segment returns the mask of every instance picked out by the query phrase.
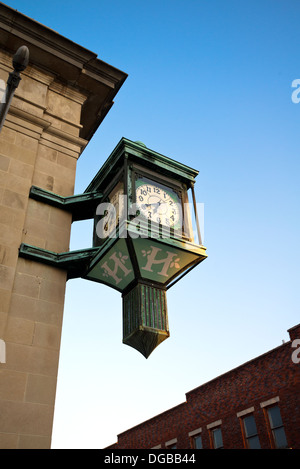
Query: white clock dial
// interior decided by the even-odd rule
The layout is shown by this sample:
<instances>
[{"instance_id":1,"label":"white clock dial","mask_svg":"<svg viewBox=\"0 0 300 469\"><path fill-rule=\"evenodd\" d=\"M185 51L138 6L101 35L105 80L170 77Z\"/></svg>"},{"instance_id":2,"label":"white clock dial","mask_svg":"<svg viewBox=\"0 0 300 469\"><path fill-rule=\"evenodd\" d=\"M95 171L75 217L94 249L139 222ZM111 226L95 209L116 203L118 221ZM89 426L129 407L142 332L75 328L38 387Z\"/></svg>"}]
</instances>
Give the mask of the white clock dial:
<instances>
[{"instance_id":1,"label":"white clock dial","mask_svg":"<svg viewBox=\"0 0 300 469\"><path fill-rule=\"evenodd\" d=\"M180 205L180 198L172 189L162 185L150 182L146 182L139 185L136 190L136 203L141 214L148 220L170 227L175 227L180 221L181 214Z\"/></svg>"}]
</instances>

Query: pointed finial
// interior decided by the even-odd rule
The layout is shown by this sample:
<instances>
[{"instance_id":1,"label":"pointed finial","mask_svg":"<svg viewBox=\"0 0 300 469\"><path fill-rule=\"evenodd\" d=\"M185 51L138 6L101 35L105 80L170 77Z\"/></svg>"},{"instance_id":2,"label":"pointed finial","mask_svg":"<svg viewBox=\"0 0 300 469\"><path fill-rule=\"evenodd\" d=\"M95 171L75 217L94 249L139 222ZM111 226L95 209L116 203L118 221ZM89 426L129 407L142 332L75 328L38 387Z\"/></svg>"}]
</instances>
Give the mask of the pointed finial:
<instances>
[{"instance_id":1,"label":"pointed finial","mask_svg":"<svg viewBox=\"0 0 300 469\"><path fill-rule=\"evenodd\" d=\"M28 64L29 60L29 49L25 46L21 46L16 52L14 56L13 57L13 65L14 69L16 72L20 72L25 70Z\"/></svg>"}]
</instances>

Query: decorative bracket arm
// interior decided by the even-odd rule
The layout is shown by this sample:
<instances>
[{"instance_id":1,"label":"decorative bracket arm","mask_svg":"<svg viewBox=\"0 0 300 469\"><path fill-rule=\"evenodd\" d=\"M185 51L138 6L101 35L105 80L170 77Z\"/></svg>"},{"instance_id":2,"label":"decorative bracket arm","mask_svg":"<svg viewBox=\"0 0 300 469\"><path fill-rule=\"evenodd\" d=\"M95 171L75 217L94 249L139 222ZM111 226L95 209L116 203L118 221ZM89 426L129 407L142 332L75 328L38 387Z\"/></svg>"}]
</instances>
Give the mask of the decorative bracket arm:
<instances>
[{"instance_id":1,"label":"decorative bracket arm","mask_svg":"<svg viewBox=\"0 0 300 469\"><path fill-rule=\"evenodd\" d=\"M32 186L30 190L29 197L38 201L43 202L55 207L68 211L72 213L72 221L76 221L94 218L95 212L97 206L103 198L102 194L98 192L87 192L82 194L65 197L61 196L49 191L40 188L36 186Z\"/></svg>"},{"instance_id":2,"label":"decorative bracket arm","mask_svg":"<svg viewBox=\"0 0 300 469\"><path fill-rule=\"evenodd\" d=\"M84 277L86 270L92 259L97 253L100 248L89 248L80 250L61 253L57 253L26 244L22 243L19 249L19 256L31 260L62 269L67 271L68 275L68 279Z\"/></svg>"}]
</instances>

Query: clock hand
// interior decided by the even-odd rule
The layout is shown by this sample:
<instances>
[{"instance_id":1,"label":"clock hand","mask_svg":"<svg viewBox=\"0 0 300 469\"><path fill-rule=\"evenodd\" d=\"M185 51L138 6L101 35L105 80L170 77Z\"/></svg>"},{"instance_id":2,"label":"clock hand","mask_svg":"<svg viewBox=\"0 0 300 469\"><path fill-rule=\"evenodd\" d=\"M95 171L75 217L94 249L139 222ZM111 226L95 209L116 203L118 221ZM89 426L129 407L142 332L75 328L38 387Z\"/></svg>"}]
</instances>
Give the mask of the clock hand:
<instances>
[{"instance_id":1,"label":"clock hand","mask_svg":"<svg viewBox=\"0 0 300 469\"><path fill-rule=\"evenodd\" d=\"M155 209L154 208L154 213L156 213L160 207L161 206L161 202L156 203L158 204L154 204L157 205Z\"/></svg>"},{"instance_id":2,"label":"clock hand","mask_svg":"<svg viewBox=\"0 0 300 469\"><path fill-rule=\"evenodd\" d=\"M156 203L153 203L143 204L144 206L148 207L151 206L149 207L155 206L159 206L160 204L160 202Z\"/></svg>"}]
</instances>

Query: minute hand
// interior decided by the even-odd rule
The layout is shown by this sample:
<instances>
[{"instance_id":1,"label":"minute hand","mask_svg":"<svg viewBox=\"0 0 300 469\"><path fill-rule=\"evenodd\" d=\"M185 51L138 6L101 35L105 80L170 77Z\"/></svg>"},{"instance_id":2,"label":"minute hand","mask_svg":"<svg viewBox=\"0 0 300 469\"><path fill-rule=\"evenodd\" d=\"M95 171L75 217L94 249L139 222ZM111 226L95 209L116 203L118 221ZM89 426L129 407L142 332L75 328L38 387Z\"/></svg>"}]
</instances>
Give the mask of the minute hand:
<instances>
[{"instance_id":1,"label":"minute hand","mask_svg":"<svg viewBox=\"0 0 300 469\"><path fill-rule=\"evenodd\" d=\"M161 202L157 202L159 203L152 204L156 206L156 208L154 208L154 213L156 213L158 209L161 204Z\"/></svg>"},{"instance_id":2,"label":"minute hand","mask_svg":"<svg viewBox=\"0 0 300 469\"><path fill-rule=\"evenodd\" d=\"M160 204L161 206L161 202L157 202L159 203L153 203L143 204L147 207L150 207L157 206L157 209Z\"/></svg>"}]
</instances>

